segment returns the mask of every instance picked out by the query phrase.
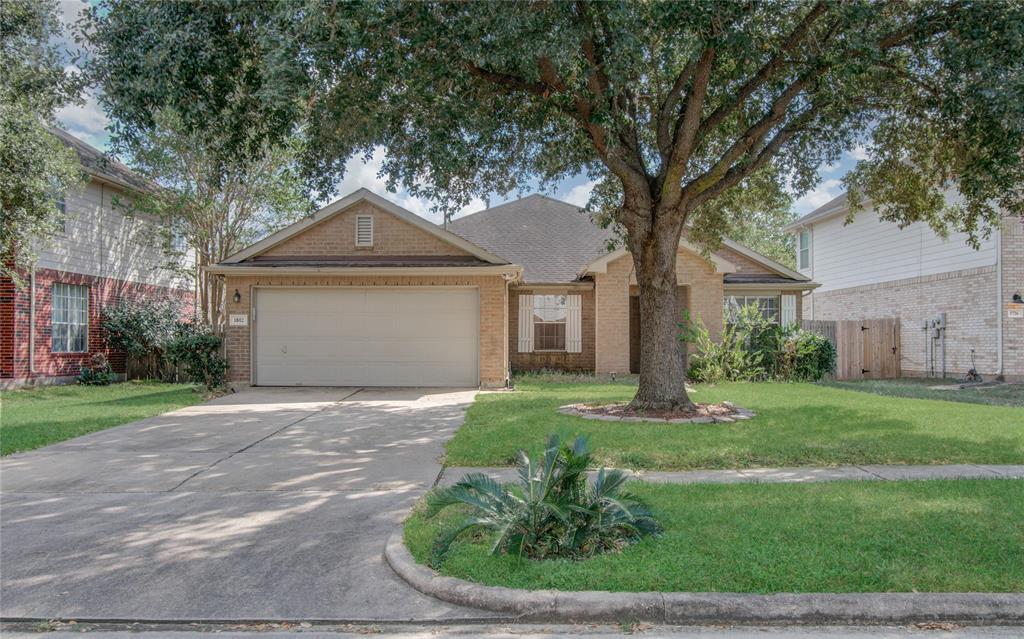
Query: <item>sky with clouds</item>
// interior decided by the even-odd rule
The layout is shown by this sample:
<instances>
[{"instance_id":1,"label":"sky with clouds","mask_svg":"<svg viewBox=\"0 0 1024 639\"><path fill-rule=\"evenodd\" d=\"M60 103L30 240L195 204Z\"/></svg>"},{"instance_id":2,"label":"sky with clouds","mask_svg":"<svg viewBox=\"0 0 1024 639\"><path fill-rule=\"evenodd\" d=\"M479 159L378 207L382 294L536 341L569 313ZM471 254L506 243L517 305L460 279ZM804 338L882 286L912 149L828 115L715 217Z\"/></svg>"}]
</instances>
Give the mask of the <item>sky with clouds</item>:
<instances>
[{"instance_id":1,"label":"sky with clouds","mask_svg":"<svg viewBox=\"0 0 1024 639\"><path fill-rule=\"evenodd\" d=\"M364 163L357 157L349 161L344 179L338 184L337 193L344 194L361 187L386 195L401 206L436 223L440 221L440 215L430 211L430 201L412 196L406 188L388 195L385 179L380 174L384 149L379 147L370 161ZM106 150L109 136L106 130L108 119L93 94L87 94L82 105L71 105L58 112L58 119L69 132L98 148ZM794 210L799 215L803 215L828 202L842 192L841 178L863 154L862 148L846 154L838 163L821 168L821 180L817 187L794 202ZM582 206L586 204L595 183L584 176L577 176L560 181L548 195ZM66 25L70 28L84 7L88 4L88 0L59 0ZM484 208L487 204L482 200L475 200L456 216ZM76 45L67 34L62 43L72 51ZM489 201L492 207L507 200L496 196ZM508 199L516 199L513 193Z\"/></svg>"}]
</instances>

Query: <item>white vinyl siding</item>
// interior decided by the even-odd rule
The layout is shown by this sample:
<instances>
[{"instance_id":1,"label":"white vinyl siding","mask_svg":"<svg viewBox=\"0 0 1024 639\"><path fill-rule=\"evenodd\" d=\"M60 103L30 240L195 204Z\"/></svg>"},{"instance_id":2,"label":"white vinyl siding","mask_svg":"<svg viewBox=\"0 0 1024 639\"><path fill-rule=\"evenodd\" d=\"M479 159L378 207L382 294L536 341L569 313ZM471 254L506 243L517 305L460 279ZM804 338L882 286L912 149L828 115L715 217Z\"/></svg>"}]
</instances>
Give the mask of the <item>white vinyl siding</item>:
<instances>
[{"instance_id":1,"label":"white vinyl siding","mask_svg":"<svg viewBox=\"0 0 1024 639\"><path fill-rule=\"evenodd\" d=\"M374 240L373 215L356 215L356 246L363 247L372 247Z\"/></svg>"},{"instance_id":2,"label":"white vinyl siding","mask_svg":"<svg viewBox=\"0 0 1024 639\"><path fill-rule=\"evenodd\" d=\"M86 352L88 348L88 325L89 291L88 287L54 282L52 286L51 311L51 351L56 353L77 352Z\"/></svg>"},{"instance_id":3,"label":"white vinyl siding","mask_svg":"<svg viewBox=\"0 0 1024 639\"><path fill-rule=\"evenodd\" d=\"M853 222L845 227L843 215L813 224L813 279L822 284L815 292L819 292L993 265L997 262L993 239L983 239L979 250L972 249L966 242L967 236L961 233L951 233L948 239L941 238L923 223L914 223L903 229L892 223L880 221L874 210L866 210L857 214Z\"/></svg>"},{"instance_id":4,"label":"white vinyl siding","mask_svg":"<svg viewBox=\"0 0 1024 639\"><path fill-rule=\"evenodd\" d=\"M67 192L64 198L65 212L65 232L54 236L50 241L37 248L37 267L41 268L142 283L157 286L189 289L193 286L190 274L194 261L192 250L175 260L180 272L168 268L169 260L166 250L166 234L159 221L140 214L125 215L126 195L110 186L93 181Z\"/></svg>"}]
</instances>

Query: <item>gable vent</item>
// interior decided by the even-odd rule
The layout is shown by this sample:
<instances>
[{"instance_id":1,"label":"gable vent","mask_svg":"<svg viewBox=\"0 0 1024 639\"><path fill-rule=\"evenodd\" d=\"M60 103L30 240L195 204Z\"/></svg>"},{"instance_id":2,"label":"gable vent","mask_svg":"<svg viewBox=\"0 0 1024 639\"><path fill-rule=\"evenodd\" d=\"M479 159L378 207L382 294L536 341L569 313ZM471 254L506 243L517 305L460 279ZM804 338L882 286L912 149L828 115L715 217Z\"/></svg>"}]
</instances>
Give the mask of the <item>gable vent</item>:
<instances>
[{"instance_id":1,"label":"gable vent","mask_svg":"<svg viewBox=\"0 0 1024 639\"><path fill-rule=\"evenodd\" d=\"M373 246L373 215L356 215L356 246Z\"/></svg>"}]
</instances>

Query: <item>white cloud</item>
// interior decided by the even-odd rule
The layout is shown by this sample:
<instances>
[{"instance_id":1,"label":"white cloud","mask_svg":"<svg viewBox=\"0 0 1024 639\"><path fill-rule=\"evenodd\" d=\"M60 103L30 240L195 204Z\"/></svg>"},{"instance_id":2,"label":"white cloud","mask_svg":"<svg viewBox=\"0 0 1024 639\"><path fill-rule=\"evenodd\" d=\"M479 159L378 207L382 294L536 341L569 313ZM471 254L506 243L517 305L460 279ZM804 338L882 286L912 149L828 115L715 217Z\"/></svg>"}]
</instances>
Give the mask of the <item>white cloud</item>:
<instances>
[{"instance_id":1,"label":"white cloud","mask_svg":"<svg viewBox=\"0 0 1024 639\"><path fill-rule=\"evenodd\" d=\"M87 142L102 149L105 145L108 135L105 129L108 122L106 115L98 103L95 96L90 93L85 96L85 102L81 105L74 104L66 106L57 112L57 118L67 129L71 134L83 139Z\"/></svg>"},{"instance_id":2,"label":"white cloud","mask_svg":"<svg viewBox=\"0 0 1024 639\"><path fill-rule=\"evenodd\" d=\"M345 176L338 185L333 196L327 201L319 203L323 206L360 188L365 188L436 224L440 224L442 220L441 213L431 210L431 200L412 196L404 186L395 193L388 192L386 178L380 174L383 166L385 151L384 147L377 147L369 160L364 162L361 156L351 157L346 164ZM474 198L469 204L456 213L454 218L486 208L484 199Z\"/></svg>"},{"instance_id":3,"label":"white cloud","mask_svg":"<svg viewBox=\"0 0 1024 639\"><path fill-rule=\"evenodd\" d=\"M801 215L805 214L823 205L841 194L843 190L842 183L839 179L828 179L820 183L817 187L800 198L794 204L794 210Z\"/></svg>"},{"instance_id":4,"label":"white cloud","mask_svg":"<svg viewBox=\"0 0 1024 639\"><path fill-rule=\"evenodd\" d=\"M863 160L867 158L867 148L863 145L859 145L848 153L849 156L856 160Z\"/></svg>"},{"instance_id":5,"label":"white cloud","mask_svg":"<svg viewBox=\"0 0 1024 639\"><path fill-rule=\"evenodd\" d=\"M592 180L572 187L565 195L560 198L567 202L583 207L588 203L591 193L597 184L596 180Z\"/></svg>"}]
</instances>

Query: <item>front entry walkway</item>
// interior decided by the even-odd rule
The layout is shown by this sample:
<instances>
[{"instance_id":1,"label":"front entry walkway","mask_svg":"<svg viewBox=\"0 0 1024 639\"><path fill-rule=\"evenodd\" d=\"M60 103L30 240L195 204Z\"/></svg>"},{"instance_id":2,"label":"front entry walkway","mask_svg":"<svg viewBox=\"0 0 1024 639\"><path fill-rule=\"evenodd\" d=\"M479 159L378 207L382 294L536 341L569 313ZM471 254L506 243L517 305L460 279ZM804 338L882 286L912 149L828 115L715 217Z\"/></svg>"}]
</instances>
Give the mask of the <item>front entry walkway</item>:
<instances>
[{"instance_id":1,"label":"front entry walkway","mask_svg":"<svg viewBox=\"0 0 1024 639\"><path fill-rule=\"evenodd\" d=\"M396 577L381 559L386 539L414 503L437 480L442 445L461 424L474 390L353 389L262 389L249 391L0 460L0 567L0 613L5 618L192 620L268 619L387 620L487 618L488 613L451 606L417 593Z\"/></svg>"}]
</instances>

